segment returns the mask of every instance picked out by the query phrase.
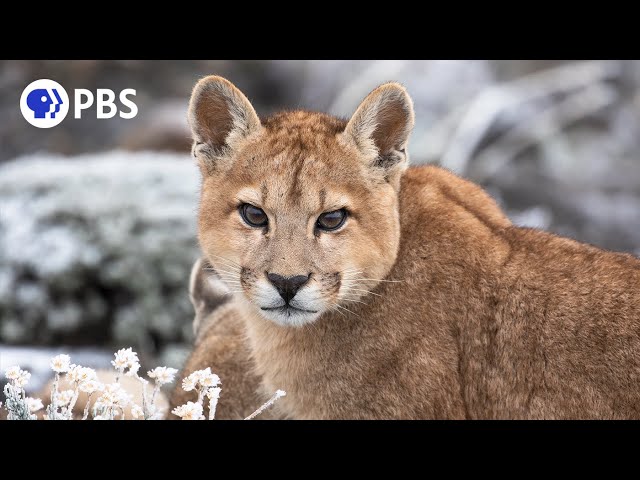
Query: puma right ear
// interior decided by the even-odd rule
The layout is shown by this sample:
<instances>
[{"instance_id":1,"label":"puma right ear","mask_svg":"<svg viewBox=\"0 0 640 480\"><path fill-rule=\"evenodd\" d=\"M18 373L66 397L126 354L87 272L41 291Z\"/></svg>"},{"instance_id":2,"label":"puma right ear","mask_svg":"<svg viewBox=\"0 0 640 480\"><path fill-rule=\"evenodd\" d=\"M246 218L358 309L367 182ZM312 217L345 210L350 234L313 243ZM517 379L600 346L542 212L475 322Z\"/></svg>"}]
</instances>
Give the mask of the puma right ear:
<instances>
[{"instance_id":1,"label":"puma right ear","mask_svg":"<svg viewBox=\"0 0 640 480\"><path fill-rule=\"evenodd\" d=\"M230 156L241 144L248 137L260 131L262 127L259 119L251 104L244 94L229 81L219 76L209 76L200 80L194 87L189 105L188 118L194 140L193 153L204 165L208 174L212 171L217 161Z\"/></svg>"}]
</instances>

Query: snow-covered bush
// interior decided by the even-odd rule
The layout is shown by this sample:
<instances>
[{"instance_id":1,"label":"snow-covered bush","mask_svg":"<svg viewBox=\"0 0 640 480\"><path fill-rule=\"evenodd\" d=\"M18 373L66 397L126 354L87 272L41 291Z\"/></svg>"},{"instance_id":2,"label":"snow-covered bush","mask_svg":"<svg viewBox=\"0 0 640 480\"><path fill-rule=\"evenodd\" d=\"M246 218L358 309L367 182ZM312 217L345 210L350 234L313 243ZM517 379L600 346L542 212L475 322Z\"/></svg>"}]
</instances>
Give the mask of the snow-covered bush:
<instances>
[{"instance_id":1,"label":"snow-covered bush","mask_svg":"<svg viewBox=\"0 0 640 480\"><path fill-rule=\"evenodd\" d=\"M11 344L59 345L72 344L133 345L154 360L177 364L179 358L161 355L190 340L193 313L188 299L187 282L191 265L198 255L195 224L199 185L199 175L196 165L188 155L153 153L111 152L70 158L40 154L0 165L0 342Z\"/></svg>"},{"instance_id":2,"label":"snow-covered bush","mask_svg":"<svg viewBox=\"0 0 640 480\"><path fill-rule=\"evenodd\" d=\"M137 353L130 348L123 348L114 353L115 359L111 362L116 372L115 383L102 383L94 369L72 364L70 356L65 354L57 355L51 359L50 366L55 375L50 394L50 402L43 417L46 420L74 420L74 409L82 391L87 395L81 419L107 420L124 419L127 409L133 419L156 420L165 418L167 412L160 408L157 401L161 387L172 383L178 370L166 367L157 367L147 372L147 376L153 381L153 389L150 394L147 390L150 381L138 375L140 365ZM204 403L208 402L209 412L208 419L213 421L221 390L221 379L208 368L193 372L183 380L182 387L185 391L197 390L198 394L197 402L189 402L174 409L172 413L184 420L204 420ZM12 366L5 370L5 376L9 382L4 387L5 404L0 403L0 407L7 408L7 420L37 420L36 413L44 408L43 400L26 396L25 387L32 375L18 366ZM131 377L142 384L142 394L141 405L136 404L133 395L119 382L123 376ZM269 400L245 419L249 420L254 418L268 408L279 398L287 394L279 389ZM61 375L71 388L60 391ZM93 394L98 398L91 402Z\"/></svg>"}]
</instances>

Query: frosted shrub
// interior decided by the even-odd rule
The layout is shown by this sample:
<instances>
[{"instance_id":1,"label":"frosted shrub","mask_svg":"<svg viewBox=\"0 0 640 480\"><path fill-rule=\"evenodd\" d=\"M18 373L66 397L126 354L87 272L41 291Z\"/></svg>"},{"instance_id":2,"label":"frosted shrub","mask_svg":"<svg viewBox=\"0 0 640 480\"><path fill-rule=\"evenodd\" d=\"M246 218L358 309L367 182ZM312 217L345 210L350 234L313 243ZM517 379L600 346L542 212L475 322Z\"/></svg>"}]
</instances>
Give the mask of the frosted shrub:
<instances>
[{"instance_id":1,"label":"frosted shrub","mask_svg":"<svg viewBox=\"0 0 640 480\"><path fill-rule=\"evenodd\" d=\"M22 370L17 366L12 366L5 371L5 375L9 382L5 385L4 390L6 401L5 407L8 411L8 420L33 420L37 418L32 413L31 407L43 406L41 402L38 404L35 399L26 396L24 388L28 382L31 376L29 372Z\"/></svg>"},{"instance_id":2,"label":"frosted shrub","mask_svg":"<svg viewBox=\"0 0 640 480\"><path fill-rule=\"evenodd\" d=\"M182 388L186 391L191 391L196 390L198 394L197 402L189 402L186 404L175 408L172 413L184 420L198 420L205 419L203 414L204 398L206 397L209 402L209 420L214 418L220 391L220 381L219 376L211 372L210 368L205 368L207 369L195 371L182 380Z\"/></svg>"},{"instance_id":3,"label":"frosted shrub","mask_svg":"<svg viewBox=\"0 0 640 480\"><path fill-rule=\"evenodd\" d=\"M115 383L102 384L95 370L71 363L71 358L66 354L57 355L51 359L50 366L54 374L49 405L43 419L54 420L71 420L81 391L87 395L83 412L82 419L107 420L124 419L127 407L132 417L146 420L163 419L167 413L157 405L157 397L161 387L174 381L177 369L161 366L148 371L147 376L154 382L150 398L147 391L150 381L139 376L140 363L137 354L130 348L118 350L114 355L114 359L111 363L116 371ZM198 396L196 402L189 402L174 409L172 413L184 420L204 420L204 406L207 401L209 409L208 419L213 421L221 390L221 380L209 367L192 373L183 379L182 388L186 391L196 391ZM0 403L0 408L6 408L9 420L34 420L38 418L34 413L44 408L42 399L26 397L25 388L32 374L13 365L5 370L5 376L9 381L4 387L5 404ZM121 376L129 376L140 382L142 387L142 405L134 404L134 398L120 383ZM249 416L245 420L256 417L286 393L279 389L269 400ZM60 391L60 382L63 377L68 388ZM91 406L91 399L95 395L95 402Z\"/></svg>"}]
</instances>

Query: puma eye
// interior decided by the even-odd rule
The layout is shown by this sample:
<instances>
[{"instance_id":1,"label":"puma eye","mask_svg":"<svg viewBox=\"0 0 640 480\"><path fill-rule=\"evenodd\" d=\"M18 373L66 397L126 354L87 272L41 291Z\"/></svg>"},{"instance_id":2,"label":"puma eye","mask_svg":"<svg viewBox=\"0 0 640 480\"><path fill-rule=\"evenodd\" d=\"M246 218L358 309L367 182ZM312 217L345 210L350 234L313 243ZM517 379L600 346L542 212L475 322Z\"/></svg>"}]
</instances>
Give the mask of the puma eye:
<instances>
[{"instance_id":1,"label":"puma eye","mask_svg":"<svg viewBox=\"0 0 640 480\"><path fill-rule=\"evenodd\" d=\"M240 215L246 223L250 226L255 228L264 227L268 224L268 218L265 212L261 209L250 204L242 204L239 208Z\"/></svg>"},{"instance_id":2,"label":"puma eye","mask_svg":"<svg viewBox=\"0 0 640 480\"><path fill-rule=\"evenodd\" d=\"M347 217L347 213L345 209L342 209L333 211L329 212L326 212L320 215L316 223L316 227L321 230L326 231L332 231L336 230L341 227L344 223Z\"/></svg>"}]
</instances>

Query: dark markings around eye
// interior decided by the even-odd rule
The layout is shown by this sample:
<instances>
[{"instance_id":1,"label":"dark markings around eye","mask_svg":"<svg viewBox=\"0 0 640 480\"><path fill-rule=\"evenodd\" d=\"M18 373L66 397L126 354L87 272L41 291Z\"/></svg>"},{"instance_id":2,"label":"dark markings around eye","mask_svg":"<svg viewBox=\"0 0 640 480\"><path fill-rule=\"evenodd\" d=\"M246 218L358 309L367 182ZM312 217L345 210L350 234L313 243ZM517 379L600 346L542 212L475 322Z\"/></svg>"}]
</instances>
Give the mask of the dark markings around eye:
<instances>
[{"instance_id":1,"label":"dark markings around eye","mask_svg":"<svg viewBox=\"0 0 640 480\"><path fill-rule=\"evenodd\" d=\"M327 194L325 189L321 189L319 193L319 197L320 209L323 210L324 210L325 200L326 202L326 196Z\"/></svg>"}]
</instances>

